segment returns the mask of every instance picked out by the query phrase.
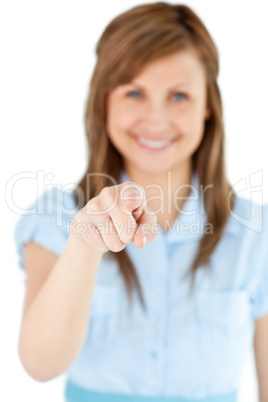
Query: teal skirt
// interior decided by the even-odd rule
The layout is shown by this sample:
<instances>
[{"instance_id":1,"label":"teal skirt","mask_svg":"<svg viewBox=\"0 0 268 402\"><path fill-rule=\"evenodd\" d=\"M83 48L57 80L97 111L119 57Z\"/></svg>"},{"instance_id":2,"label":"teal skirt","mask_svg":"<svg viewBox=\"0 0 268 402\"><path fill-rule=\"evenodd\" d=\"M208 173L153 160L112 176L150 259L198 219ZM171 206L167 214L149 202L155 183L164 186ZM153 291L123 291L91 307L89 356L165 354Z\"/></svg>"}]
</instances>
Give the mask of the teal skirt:
<instances>
[{"instance_id":1,"label":"teal skirt","mask_svg":"<svg viewBox=\"0 0 268 402\"><path fill-rule=\"evenodd\" d=\"M188 399L177 397L153 397L133 395L102 393L88 390L77 385L69 380L67 380L65 388L65 395L66 401L71 402L236 402L237 398L237 393L236 391L230 394L226 395L219 396L211 398L201 399Z\"/></svg>"}]
</instances>

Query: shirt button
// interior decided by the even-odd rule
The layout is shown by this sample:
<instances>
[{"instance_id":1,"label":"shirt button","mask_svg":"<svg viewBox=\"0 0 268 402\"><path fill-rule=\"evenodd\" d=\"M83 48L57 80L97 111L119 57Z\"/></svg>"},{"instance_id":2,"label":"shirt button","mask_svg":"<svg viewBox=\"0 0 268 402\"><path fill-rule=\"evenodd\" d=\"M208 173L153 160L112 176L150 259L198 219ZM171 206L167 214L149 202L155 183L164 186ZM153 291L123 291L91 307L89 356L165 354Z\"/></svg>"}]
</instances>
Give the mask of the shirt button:
<instances>
[{"instance_id":1,"label":"shirt button","mask_svg":"<svg viewBox=\"0 0 268 402\"><path fill-rule=\"evenodd\" d=\"M151 352L150 354L151 358L155 359L158 358L158 353L154 352Z\"/></svg>"},{"instance_id":2,"label":"shirt button","mask_svg":"<svg viewBox=\"0 0 268 402\"><path fill-rule=\"evenodd\" d=\"M157 382L155 378L153 378L149 380L149 383L151 387L155 387L157 384Z\"/></svg>"},{"instance_id":3,"label":"shirt button","mask_svg":"<svg viewBox=\"0 0 268 402\"><path fill-rule=\"evenodd\" d=\"M156 328L158 328L160 323L160 320L159 319L156 319L152 320L152 325Z\"/></svg>"},{"instance_id":4,"label":"shirt button","mask_svg":"<svg viewBox=\"0 0 268 402\"><path fill-rule=\"evenodd\" d=\"M157 272L158 270L158 273L161 269L161 264L162 263L158 262L155 264L155 268Z\"/></svg>"}]
</instances>

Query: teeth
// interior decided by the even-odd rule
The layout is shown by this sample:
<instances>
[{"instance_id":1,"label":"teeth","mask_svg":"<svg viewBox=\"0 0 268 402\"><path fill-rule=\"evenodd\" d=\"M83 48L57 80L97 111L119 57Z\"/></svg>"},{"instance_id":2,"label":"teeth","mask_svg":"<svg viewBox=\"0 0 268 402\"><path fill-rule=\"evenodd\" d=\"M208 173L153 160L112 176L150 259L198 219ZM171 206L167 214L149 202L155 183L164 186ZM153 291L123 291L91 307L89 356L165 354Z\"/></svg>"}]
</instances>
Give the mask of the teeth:
<instances>
[{"instance_id":1,"label":"teeth","mask_svg":"<svg viewBox=\"0 0 268 402\"><path fill-rule=\"evenodd\" d=\"M143 138L138 137L137 139L139 143L140 143L151 148L162 148L168 145L170 141L163 141L147 140Z\"/></svg>"}]
</instances>

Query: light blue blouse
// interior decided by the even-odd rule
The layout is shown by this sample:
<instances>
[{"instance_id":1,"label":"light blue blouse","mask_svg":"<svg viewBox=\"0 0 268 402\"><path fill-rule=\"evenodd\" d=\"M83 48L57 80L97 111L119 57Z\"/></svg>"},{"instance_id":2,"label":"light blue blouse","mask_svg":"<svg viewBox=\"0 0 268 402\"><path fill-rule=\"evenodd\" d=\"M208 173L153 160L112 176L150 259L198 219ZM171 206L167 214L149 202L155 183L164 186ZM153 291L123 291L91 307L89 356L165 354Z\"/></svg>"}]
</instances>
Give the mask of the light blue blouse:
<instances>
[{"instance_id":1,"label":"light blue blouse","mask_svg":"<svg viewBox=\"0 0 268 402\"><path fill-rule=\"evenodd\" d=\"M99 402L126 401L227 402L235 402L243 366L253 345L254 321L268 313L268 203L262 205L237 195L233 212L230 216L223 235L211 257L211 270L198 269L193 296L188 297L190 279L182 278L190 265L205 227L206 216L197 173L192 172L192 191L183 206L183 211L167 233L159 229L159 235L142 249L137 249L132 241L126 248L138 272L147 308L147 315L143 311L135 291L132 310L129 306L123 279L114 260L109 260L105 254L101 261L94 290L86 339L81 351L68 370L65 391L66 400L73 402L88 401ZM16 225L14 235L19 260L18 265L23 269L23 245L32 240L58 255L62 253L68 237L68 224L77 212L71 193L54 186L31 204L31 210L43 207L44 213L21 216ZM130 179L124 171L121 176L121 182Z\"/></svg>"}]
</instances>

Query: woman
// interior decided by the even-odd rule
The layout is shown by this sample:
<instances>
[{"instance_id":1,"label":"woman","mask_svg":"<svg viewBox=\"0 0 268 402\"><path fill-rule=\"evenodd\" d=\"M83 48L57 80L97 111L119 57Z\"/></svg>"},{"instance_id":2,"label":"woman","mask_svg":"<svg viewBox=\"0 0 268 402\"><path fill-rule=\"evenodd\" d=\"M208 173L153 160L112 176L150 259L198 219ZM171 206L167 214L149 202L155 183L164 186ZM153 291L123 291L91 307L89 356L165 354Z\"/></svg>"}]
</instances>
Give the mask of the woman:
<instances>
[{"instance_id":1,"label":"woman","mask_svg":"<svg viewBox=\"0 0 268 402\"><path fill-rule=\"evenodd\" d=\"M66 371L68 375L65 394L68 401L212 401L235 402L242 368L252 343L255 325L255 348L261 402L266 400L268 393L264 379L267 372L268 270L267 240L268 236L268 204L263 207L263 232L254 232L254 226L262 211L262 206L252 205L258 216L244 225L236 217L246 217L251 206L250 201L234 195L226 177L224 158L224 133L221 98L217 82L219 69L217 49L209 33L197 15L187 6L159 2L135 7L113 19L103 32L96 47L97 61L91 82L86 112L86 129L90 153L87 169L74 193L63 194L71 212L65 211L63 226L55 228L56 212L63 209L61 190L44 201L56 209L53 216L23 217L16 230L16 239L23 267L22 251L25 244L24 262L28 277L27 296L20 338L20 356L26 370L39 381L46 381ZM43 256L42 280L37 281L36 266ZM259 258L253 261L253 250ZM153 230L157 221L158 231ZM67 233L68 221L71 231Z\"/></svg>"}]
</instances>

